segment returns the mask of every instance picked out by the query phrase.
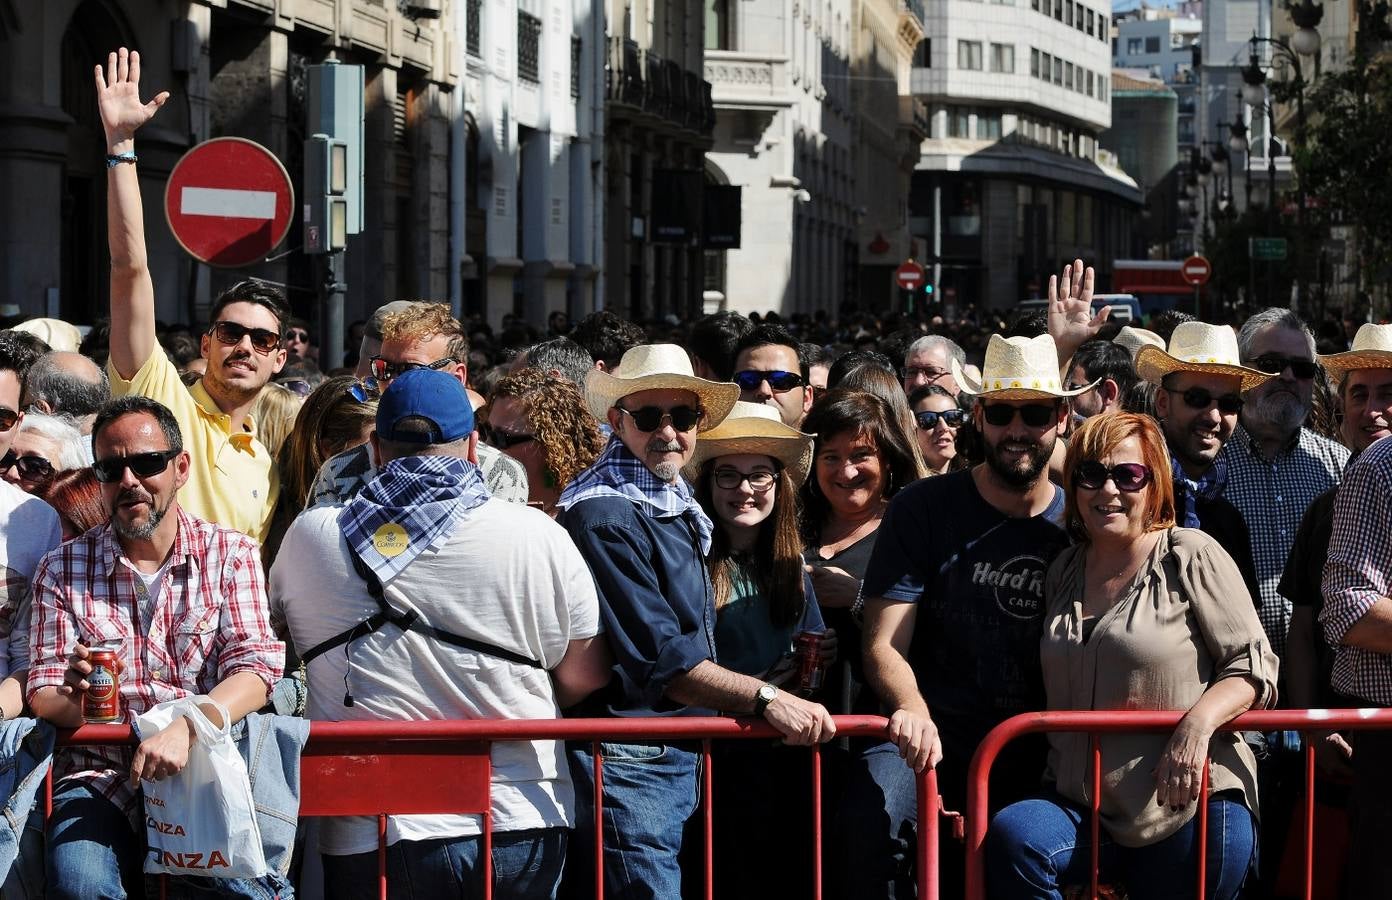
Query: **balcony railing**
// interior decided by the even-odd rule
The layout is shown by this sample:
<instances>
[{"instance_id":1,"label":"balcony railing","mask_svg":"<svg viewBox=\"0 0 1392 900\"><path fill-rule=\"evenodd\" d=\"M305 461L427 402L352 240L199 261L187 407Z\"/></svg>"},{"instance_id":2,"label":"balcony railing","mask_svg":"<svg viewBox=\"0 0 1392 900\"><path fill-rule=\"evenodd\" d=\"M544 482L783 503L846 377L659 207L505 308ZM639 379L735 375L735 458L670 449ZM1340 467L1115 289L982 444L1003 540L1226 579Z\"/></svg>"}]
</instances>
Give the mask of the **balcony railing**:
<instances>
[{"instance_id":1,"label":"balcony railing","mask_svg":"<svg viewBox=\"0 0 1392 900\"><path fill-rule=\"evenodd\" d=\"M466 49L469 55L476 57L481 56L481 28L482 0L466 0Z\"/></svg>"},{"instance_id":2,"label":"balcony railing","mask_svg":"<svg viewBox=\"0 0 1392 900\"><path fill-rule=\"evenodd\" d=\"M542 23L540 19L527 13L519 11L517 22L517 38L518 46L517 69L519 79L535 84L539 83L539 46Z\"/></svg>"},{"instance_id":3,"label":"balcony railing","mask_svg":"<svg viewBox=\"0 0 1392 900\"><path fill-rule=\"evenodd\" d=\"M570 97L579 101L581 80L580 74L582 51L582 39L578 36L572 36L571 41Z\"/></svg>"},{"instance_id":4,"label":"balcony railing","mask_svg":"<svg viewBox=\"0 0 1392 900\"><path fill-rule=\"evenodd\" d=\"M613 101L637 108L642 107L644 94L644 82L640 49L635 41L620 37L612 37L609 42L608 62L606 68L606 89L608 98Z\"/></svg>"}]
</instances>

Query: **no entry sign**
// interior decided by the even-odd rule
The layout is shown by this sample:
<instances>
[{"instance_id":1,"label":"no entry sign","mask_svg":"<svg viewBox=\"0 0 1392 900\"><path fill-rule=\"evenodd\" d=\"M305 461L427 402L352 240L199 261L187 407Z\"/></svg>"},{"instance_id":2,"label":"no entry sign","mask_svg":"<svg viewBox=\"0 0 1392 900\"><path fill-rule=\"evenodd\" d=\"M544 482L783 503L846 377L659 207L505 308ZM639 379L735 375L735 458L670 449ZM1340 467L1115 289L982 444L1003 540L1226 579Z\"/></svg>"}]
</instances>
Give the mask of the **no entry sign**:
<instances>
[{"instance_id":1,"label":"no entry sign","mask_svg":"<svg viewBox=\"0 0 1392 900\"><path fill-rule=\"evenodd\" d=\"M899 288L906 290L916 290L924 285L925 279L925 272L924 267L911 259L908 259L895 270L895 281Z\"/></svg>"},{"instance_id":2,"label":"no entry sign","mask_svg":"<svg viewBox=\"0 0 1392 900\"><path fill-rule=\"evenodd\" d=\"M222 267L241 267L260 262L284 240L290 224L295 193L283 164L265 147L243 138L225 137L204 142L186 153L172 170L166 187L164 208L167 220L174 237L189 254L206 264Z\"/></svg>"},{"instance_id":3,"label":"no entry sign","mask_svg":"<svg viewBox=\"0 0 1392 900\"><path fill-rule=\"evenodd\" d=\"M1181 274L1185 282L1196 287L1206 284L1210 278L1212 271L1211 263L1204 257L1199 255L1194 255L1184 261L1181 268Z\"/></svg>"}]
</instances>

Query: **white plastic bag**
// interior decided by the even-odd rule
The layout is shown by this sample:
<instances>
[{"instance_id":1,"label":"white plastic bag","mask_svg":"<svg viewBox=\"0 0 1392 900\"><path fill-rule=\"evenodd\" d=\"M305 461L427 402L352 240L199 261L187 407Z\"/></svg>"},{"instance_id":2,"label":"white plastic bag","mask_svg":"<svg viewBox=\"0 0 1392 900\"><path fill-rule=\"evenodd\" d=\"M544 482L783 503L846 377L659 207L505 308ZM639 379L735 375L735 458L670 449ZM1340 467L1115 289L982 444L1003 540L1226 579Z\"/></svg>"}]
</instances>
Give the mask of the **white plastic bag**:
<instances>
[{"instance_id":1,"label":"white plastic bag","mask_svg":"<svg viewBox=\"0 0 1392 900\"><path fill-rule=\"evenodd\" d=\"M149 851L144 864L144 872L224 878L254 878L270 874L265 858L246 767L230 735L228 708L206 696L190 696L159 704L136 719L135 726L142 739L150 737L184 715L193 723L196 739L190 746L188 763L181 772L157 782L142 781ZM198 706L202 703L212 704L220 711L224 725L217 729Z\"/></svg>"}]
</instances>

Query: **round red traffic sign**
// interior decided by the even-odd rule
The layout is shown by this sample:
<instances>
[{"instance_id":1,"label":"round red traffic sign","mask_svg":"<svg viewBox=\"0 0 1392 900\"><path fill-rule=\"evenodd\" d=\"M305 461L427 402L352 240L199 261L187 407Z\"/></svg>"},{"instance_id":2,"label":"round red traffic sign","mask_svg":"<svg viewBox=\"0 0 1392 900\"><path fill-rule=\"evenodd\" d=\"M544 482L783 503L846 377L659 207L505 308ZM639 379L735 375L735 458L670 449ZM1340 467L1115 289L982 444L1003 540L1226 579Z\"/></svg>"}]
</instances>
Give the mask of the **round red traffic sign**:
<instances>
[{"instance_id":1,"label":"round red traffic sign","mask_svg":"<svg viewBox=\"0 0 1392 900\"><path fill-rule=\"evenodd\" d=\"M1204 256L1194 255L1185 260L1181 267L1181 275L1185 282L1196 287L1206 284L1210 279L1212 272L1212 267L1210 263Z\"/></svg>"},{"instance_id":2,"label":"round red traffic sign","mask_svg":"<svg viewBox=\"0 0 1392 900\"><path fill-rule=\"evenodd\" d=\"M164 203L166 218L174 237L189 254L207 264L222 267L241 267L260 262L283 241L290 226L294 200L293 188L285 167L268 149L252 141L232 136L209 140L188 151L175 166L167 182Z\"/></svg>"},{"instance_id":3,"label":"round red traffic sign","mask_svg":"<svg viewBox=\"0 0 1392 900\"><path fill-rule=\"evenodd\" d=\"M911 259L908 259L895 270L895 281L899 288L906 290L915 290L923 286L925 282L925 272L924 267Z\"/></svg>"}]
</instances>

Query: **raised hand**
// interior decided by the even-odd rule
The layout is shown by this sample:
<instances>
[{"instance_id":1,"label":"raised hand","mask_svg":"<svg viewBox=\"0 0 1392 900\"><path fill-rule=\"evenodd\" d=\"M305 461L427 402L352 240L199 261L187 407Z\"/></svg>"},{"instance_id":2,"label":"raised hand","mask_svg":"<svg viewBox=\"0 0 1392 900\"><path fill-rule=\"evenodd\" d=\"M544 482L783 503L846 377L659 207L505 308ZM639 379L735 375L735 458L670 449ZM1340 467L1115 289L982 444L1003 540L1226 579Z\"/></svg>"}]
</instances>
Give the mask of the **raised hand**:
<instances>
[{"instance_id":1,"label":"raised hand","mask_svg":"<svg viewBox=\"0 0 1392 900\"><path fill-rule=\"evenodd\" d=\"M1078 346L1095 335L1108 318L1111 307L1103 307L1094 315L1092 308L1095 273L1092 267L1085 267L1081 259L1066 266L1060 276L1050 276L1048 292L1048 330L1057 347L1061 365L1069 359Z\"/></svg>"},{"instance_id":2,"label":"raised hand","mask_svg":"<svg viewBox=\"0 0 1392 900\"><path fill-rule=\"evenodd\" d=\"M136 131L153 117L169 98L169 91L161 92L148 102L142 103L139 96L140 62L139 53L123 47L109 54L106 67L96 66L94 70L99 110L110 153L126 152Z\"/></svg>"}]
</instances>

